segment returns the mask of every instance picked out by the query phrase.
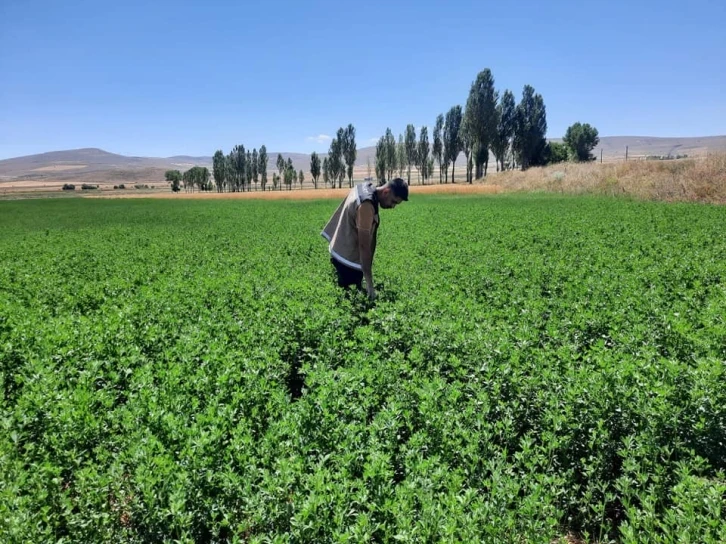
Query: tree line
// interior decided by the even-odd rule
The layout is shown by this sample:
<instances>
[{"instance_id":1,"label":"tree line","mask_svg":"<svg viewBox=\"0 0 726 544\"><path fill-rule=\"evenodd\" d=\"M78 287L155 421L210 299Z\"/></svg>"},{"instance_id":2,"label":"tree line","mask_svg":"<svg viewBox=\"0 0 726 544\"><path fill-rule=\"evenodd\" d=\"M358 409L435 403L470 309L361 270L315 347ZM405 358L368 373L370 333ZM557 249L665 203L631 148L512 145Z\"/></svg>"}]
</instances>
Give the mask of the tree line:
<instances>
[{"instance_id":1,"label":"tree line","mask_svg":"<svg viewBox=\"0 0 726 544\"><path fill-rule=\"evenodd\" d=\"M321 171L325 185L329 184L333 187L341 188L343 182L347 176L349 187L353 188L353 171L357 156L357 150L355 138L356 132L353 125L349 124L346 128L340 127L331 142L328 155L321 163L316 153L311 154L311 172L315 188L318 188L318 181Z\"/></svg>"},{"instance_id":2,"label":"tree line","mask_svg":"<svg viewBox=\"0 0 726 544\"><path fill-rule=\"evenodd\" d=\"M285 161L281 154L278 154L276 164L278 171L272 175L272 187L268 182L268 157L265 144L261 146L259 152L256 148L246 151L244 145L236 145L226 156L222 150L217 150L213 157L212 173L205 167L195 166L182 173L178 170L168 170L165 174L166 181L170 182L172 191L177 193L182 187L188 192L200 191L235 192L242 192L256 190L282 190L284 184L290 191L297 182L302 187L305 178L302 170L296 171L290 158Z\"/></svg>"},{"instance_id":3,"label":"tree line","mask_svg":"<svg viewBox=\"0 0 726 544\"><path fill-rule=\"evenodd\" d=\"M272 174L272 187L269 186L267 173L268 159L266 147L262 145L258 154L256 149L246 151L244 145L236 145L228 155L217 149L213 157L213 165L211 174L206 167L195 166L183 173L177 170L166 171L166 180L171 183L172 191L177 192L183 187L186 191L209 191L215 188L219 192L227 191L232 192L251 191L254 183L255 190L280 190L284 188L291 191L297 183L302 189L305 179L303 170L296 171L291 158L285 159L278 153L275 164L278 170ZM331 142L328 156L321 161L319 155L313 152L310 158L310 172L314 186L317 190L321 175L326 185L342 187L343 181L347 178L349 188L353 186L353 170L357 156L354 125L350 124L345 128L341 127Z\"/></svg>"},{"instance_id":4,"label":"tree line","mask_svg":"<svg viewBox=\"0 0 726 544\"><path fill-rule=\"evenodd\" d=\"M165 174L166 180L171 183L172 191L177 192L181 190L182 184L185 190L192 192L197 189L201 191L236 192L251 191L252 187L266 189L268 182L267 170L268 160L267 151L265 145L260 146L259 153L256 148L250 151L245 149L244 145L236 145L226 156L222 150L217 150L213 157L212 173L205 167L195 166L182 173L177 170L168 170ZM273 175L274 185L278 183L277 175Z\"/></svg>"},{"instance_id":5,"label":"tree line","mask_svg":"<svg viewBox=\"0 0 726 544\"><path fill-rule=\"evenodd\" d=\"M240 192L251 191L254 184L255 190L260 186L265 190L268 183L267 169L268 161L267 151L265 145L261 146L259 152L255 148L251 151L241 144L237 144L226 156L222 150L217 150L213 157L213 167L212 165L214 184L217 192Z\"/></svg>"},{"instance_id":6,"label":"tree line","mask_svg":"<svg viewBox=\"0 0 726 544\"><path fill-rule=\"evenodd\" d=\"M381 183L396 176L407 178L409 184L414 169L419 182L424 184L433 177L435 163L439 171L439 183L454 183L456 162L462 152L465 157L466 182L470 183L487 175L491 155L494 159L496 171L545 165L568 160L585 161L594 159L591 151L599 143L598 130L588 124L575 123L568 128L562 143L546 140L547 127L546 108L542 96L530 85L525 85L518 104L512 90L496 91L492 72L488 68L481 71L471 85L465 106L456 105L436 117L431 142L427 126L422 126L417 133L416 127L409 123L397 141L390 127L377 142L374 161L375 178ZM268 183L268 159L266 147L262 145L260 149L246 150L244 145L236 145L226 156L222 150L215 151L211 174L207 168L195 166L183 173L176 170L166 171L166 178L172 185L172 191L187 190L242 192L254 189L292 190L297 182L302 189L305 178L302 170L296 171L290 157L286 160L278 153L276 162L277 172L273 172L271 188ZM348 187L353 187L353 171L357 157L355 126L351 124L338 130L323 161L315 151L310 155L310 169L313 185L317 190L321 176L324 185L341 188L346 180ZM369 160L367 180L373 180L373 172Z\"/></svg>"},{"instance_id":7,"label":"tree line","mask_svg":"<svg viewBox=\"0 0 726 544\"><path fill-rule=\"evenodd\" d=\"M524 85L521 99L517 104L511 89L500 94L495 88L493 75L489 69L483 69L472 84L464 108L459 105L452 106L445 115L439 114L434 125L432 146L429 142L428 127L422 126L417 139L415 126L409 124L397 140L389 127L376 145L375 170L377 179L382 182L396 175L403 177L405 172L410 185L412 167L416 169L419 183L424 183L433 176L434 160L439 166L439 183L448 183L450 166L452 183L454 182L456 162L460 154L465 153L466 182L486 176L489 166L490 154L494 156L497 172L520 167L523 171L530 167L570 160L584 161L594 159L591 152L599 141L597 130L588 124L576 123L568 128L562 143L547 141L546 108L542 96L530 85Z\"/></svg>"}]
</instances>

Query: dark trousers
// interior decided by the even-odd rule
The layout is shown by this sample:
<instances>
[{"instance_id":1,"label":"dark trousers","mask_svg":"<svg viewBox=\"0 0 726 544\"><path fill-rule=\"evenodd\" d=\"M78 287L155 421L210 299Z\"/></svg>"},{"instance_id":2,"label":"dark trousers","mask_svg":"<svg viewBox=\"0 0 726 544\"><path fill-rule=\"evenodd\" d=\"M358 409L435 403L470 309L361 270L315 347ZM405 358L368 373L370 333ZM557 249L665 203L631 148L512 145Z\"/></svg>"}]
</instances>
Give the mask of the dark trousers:
<instances>
[{"instance_id":1,"label":"dark trousers","mask_svg":"<svg viewBox=\"0 0 726 544\"><path fill-rule=\"evenodd\" d=\"M362 283L363 279L363 275L362 271L354 269L339 262L331 257L331 262L335 269L337 274L338 286L348 289L351 285L355 285L358 290L363 290Z\"/></svg>"}]
</instances>

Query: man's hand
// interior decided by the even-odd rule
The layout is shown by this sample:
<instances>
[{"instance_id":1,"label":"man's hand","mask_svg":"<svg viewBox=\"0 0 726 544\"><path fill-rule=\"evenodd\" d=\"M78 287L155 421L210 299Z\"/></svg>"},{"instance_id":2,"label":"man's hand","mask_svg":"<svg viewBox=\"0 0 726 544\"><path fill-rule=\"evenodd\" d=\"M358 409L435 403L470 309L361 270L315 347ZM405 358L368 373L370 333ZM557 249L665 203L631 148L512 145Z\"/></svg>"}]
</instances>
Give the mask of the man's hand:
<instances>
[{"instance_id":1,"label":"man's hand","mask_svg":"<svg viewBox=\"0 0 726 544\"><path fill-rule=\"evenodd\" d=\"M373 285L371 284L367 284L367 293L370 301L374 301L376 298L377 294Z\"/></svg>"}]
</instances>

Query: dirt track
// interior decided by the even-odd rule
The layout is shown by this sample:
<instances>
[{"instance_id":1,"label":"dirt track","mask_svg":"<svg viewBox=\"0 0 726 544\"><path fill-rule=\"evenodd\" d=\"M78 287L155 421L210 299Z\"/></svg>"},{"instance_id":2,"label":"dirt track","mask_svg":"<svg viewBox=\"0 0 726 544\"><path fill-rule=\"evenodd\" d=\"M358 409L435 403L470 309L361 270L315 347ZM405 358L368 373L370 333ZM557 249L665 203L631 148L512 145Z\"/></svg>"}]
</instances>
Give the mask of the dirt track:
<instances>
[{"instance_id":1,"label":"dirt track","mask_svg":"<svg viewBox=\"0 0 726 544\"><path fill-rule=\"evenodd\" d=\"M87 198L138 198L185 199L256 199L275 200L280 199L295 200L328 199L344 198L351 189L343 188L341 189L309 189L285 191L257 191L236 193L198 192L192 193L152 192L120 192L93 194L83 195ZM489 184L474 184L470 185L458 183L457 184L429 185L424 186L412 185L410 189L410 195L413 199L418 194L492 194L502 192L504 188Z\"/></svg>"}]
</instances>

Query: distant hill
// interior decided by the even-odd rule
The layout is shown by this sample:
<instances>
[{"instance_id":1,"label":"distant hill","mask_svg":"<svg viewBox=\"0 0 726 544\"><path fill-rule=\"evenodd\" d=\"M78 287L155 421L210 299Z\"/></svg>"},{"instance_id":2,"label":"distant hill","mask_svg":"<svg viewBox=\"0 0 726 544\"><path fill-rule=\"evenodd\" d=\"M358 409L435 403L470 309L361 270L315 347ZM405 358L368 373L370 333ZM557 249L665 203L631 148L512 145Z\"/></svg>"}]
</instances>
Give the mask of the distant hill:
<instances>
[{"instance_id":1,"label":"distant hill","mask_svg":"<svg viewBox=\"0 0 726 544\"><path fill-rule=\"evenodd\" d=\"M111 178L130 181L138 179L163 179L163 172L169 169L187 169L194 165L211 166L211 158L197 157L184 157L156 158L125 156L94 148L57 151L8 159L0 161L0 180L40 180L51 179L62 180L66 179L107 181Z\"/></svg>"},{"instance_id":2,"label":"distant hill","mask_svg":"<svg viewBox=\"0 0 726 544\"><path fill-rule=\"evenodd\" d=\"M598 146L593 152L598 156L601 148L603 150L603 159L624 158L627 145L629 157L637 157L653 155L662 156L686 154L690 156L704 155L709 152L726 152L726 136L697 137L689 138L665 138L641 136L615 136L615 137L602 137ZM561 141L561 139L553 139L553 141Z\"/></svg>"},{"instance_id":3,"label":"distant hill","mask_svg":"<svg viewBox=\"0 0 726 544\"><path fill-rule=\"evenodd\" d=\"M212 157L175 156L164 158L123 156L92 147L82 149L58 151L0 160L0 184L4 181L74 181L94 183L137 182L145 181L156 182L164 180L164 171L171 169L185 170L196 165L212 168ZM602 137L595 153L599 156L601 148L605 159L624 158L626 145L630 157L653 155L667 155L686 154L690 156L704 155L708 152L726 152L726 136L687 138L663 138L630 136ZM356 168L356 177L367 177L367 164L374 165L375 147L370 146L358 149ZM296 169L308 172L310 158L308 154L282 152L283 159L291 158ZM277 172L276 163L278 152L268 152L268 173ZM457 162L457 167L464 165L463 153ZM327 154L321 154L321 161Z\"/></svg>"}]
</instances>

